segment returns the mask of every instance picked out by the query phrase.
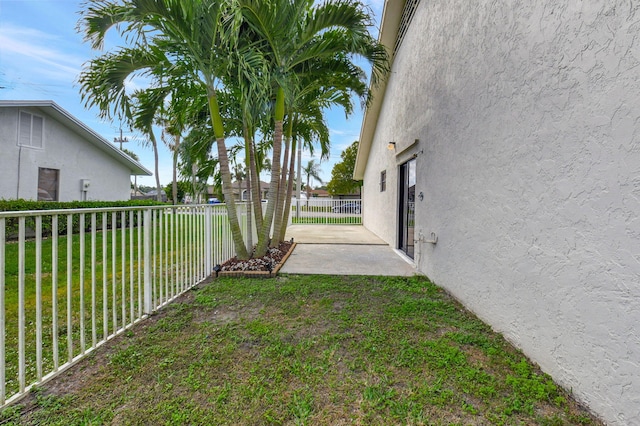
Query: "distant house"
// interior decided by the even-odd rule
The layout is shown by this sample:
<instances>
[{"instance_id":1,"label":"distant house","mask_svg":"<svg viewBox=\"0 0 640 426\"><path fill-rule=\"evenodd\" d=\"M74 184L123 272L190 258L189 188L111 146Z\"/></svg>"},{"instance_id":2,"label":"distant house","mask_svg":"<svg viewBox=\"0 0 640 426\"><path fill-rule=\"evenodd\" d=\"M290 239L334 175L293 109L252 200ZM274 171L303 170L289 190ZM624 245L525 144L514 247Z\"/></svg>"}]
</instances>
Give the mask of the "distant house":
<instances>
[{"instance_id":1,"label":"distant house","mask_svg":"<svg viewBox=\"0 0 640 426\"><path fill-rule=\"evenodd\" d=\"M245 181L236 181L232 183L232 188L233 194L235 201L248 201L249 198L247 192L246 185L247 185ZM265 200L267 197L270 184L264 181L260 181L261 199ZM220 195L215 192L215 187L211 184L207 189L207 193L209 197L219 197Z\"/></svg>"},{"instance_id":2,"label":"distant house","mask_svg":"<svg viewBox=\"0 0 640 426\"><path fill-rule=\"evenodd\" d=\"M352 200L350 199L358 200L362 198L360 192L358 191L359 192L354 192L347 194L335 194L330 198L337 199L345 199ZM313 190L312 193L313 195Z\"/></svg>"},{"instance_id":3,"label":"distant house","mask_svg":"<svg viewBox=\"0 0 640 426\"><path fill-rule=\"evenodd\" d=\"M310 190L310 196L314 198L328 198L331 196L330 195L326 189L314 189Z\"/></svg>"},{"instance_id":4,"label":"distant house","mask_svg":"<svg viewBox=\"0 0 640 426\"><path fill-rule=\"evenodd\" d=\"M52 201L99 200L109 201L128 200L131 194L131 175L151 176L150 171L118 149L52 101L11 101L1 100L0 105L0 146L3 154L0 160L0 198Z\"/></svg>"},{"instance_id":5,"label":"distant house","mask_svg":"<svg viewBox=\"0 0 640 426\"><path fill-rule=\"evenodd\" d=\"M373 88L373 98L364 118L354 176L363 180L363 225L413 260L416 269L450 292L468 308L499 331L610 425L640 425L640 48L638 3L597 0L582 2L444 1L386 0L379 38L392 55L391 73L385 83Z\"/></svg>"},{"instance_id":6,"label":"distant house","mask_svg":"<svg viewBox=\"0 0 640 426\"><path fill-rule=\"evenodd\" d=\"M248 201L249 199L247 192L246 185L246 181L241 181L239 182L237 181L232 183L232 188L235 200L238 201ZM261 199L266 199L268 192L270 184L260 180Z\"/></svg>"}]
</instances>

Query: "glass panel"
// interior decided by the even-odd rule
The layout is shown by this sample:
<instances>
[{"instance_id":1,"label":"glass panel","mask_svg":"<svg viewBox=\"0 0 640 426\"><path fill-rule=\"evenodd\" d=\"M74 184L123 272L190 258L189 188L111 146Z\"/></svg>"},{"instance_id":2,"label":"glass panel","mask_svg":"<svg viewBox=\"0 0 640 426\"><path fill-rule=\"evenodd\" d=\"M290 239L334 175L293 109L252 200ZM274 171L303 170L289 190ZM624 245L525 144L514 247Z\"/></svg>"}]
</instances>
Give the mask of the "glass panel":
<instances>
[{"instance_id":1,"label":"glass panel","mask_svg":"<svg viewBox=\"0 0 640 426\"><path fill-rule=\"evenodd\" d=\"M415 160L412 160L407 163L407 185L408 185L406 193L407 196L406 201L406 229L407 247L406 254L413 259L414 255L414 239L415 217L415 197L416 175L416 164Z\"/></svg>"},{"instance_id":2,"label":"glass panel","mask_svg":"<svg viewBox=\"0 0 640 426\"><path fill-rule=\"evenodd\" d=\"M55 169L39 168L38 183L38 201L58 201L59 170Z\"/></svg>"},{"instance_id":3,"label":"glass panel","mask_svg":"<svg viewBox=\"0 0 640 426\"><path fill-rule=\"evenodd\" d=\"M43 118L38 116L33 115L32 118L32 133L31 144L33 147L42 148L43 144L42 145L43 135Z\"/></svg>"},{"instance_id":4,"label":"glass panel","mask_svg":"<svg viewBox=\"0 0 640 426\"><path fill-rule=\"evenodd\" d=\"M29 146L31 145L31 114L26 113L24 112L20 112L19 121L19 126L18 145Z\"/></svg>"},{"instance_id":5,"label":"glass panel","mask_svg":"<svg viewBox=\"0 0 640 426\"><path fill-rule=\"evenodd\" d=\"M37 116L20 110L19 117L18 144L22 146L28 146L38 148L42 148L43 144L43 133L44 121L43 117Z\"/></svg>"},{"instance_id":6,"label":"glass panel","mask_svg":"<svg viewBox=\"0 0 640 426\"><path fill-rule=\"evenodd\" d=\"M415 216L415 197L416 175L416 163L414 159L400 166L400 181L401 183L399 195L400 199L400 212L399 235L400 235L399 248L412 258L414 257L414 238Z\"/></svg>"}]
</instances>

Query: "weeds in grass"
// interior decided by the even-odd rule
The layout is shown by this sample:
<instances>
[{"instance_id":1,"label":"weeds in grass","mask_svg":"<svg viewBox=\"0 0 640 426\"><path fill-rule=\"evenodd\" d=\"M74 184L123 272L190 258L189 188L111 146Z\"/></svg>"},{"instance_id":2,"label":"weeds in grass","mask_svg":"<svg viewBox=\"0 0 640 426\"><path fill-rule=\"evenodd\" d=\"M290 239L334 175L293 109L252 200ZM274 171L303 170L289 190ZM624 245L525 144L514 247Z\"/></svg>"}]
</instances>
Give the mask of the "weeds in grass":
<instances>
[{"instance_id":1,"label":"weeds in grass","mask_svg":"<svg viewBox=\"0 0 640 426\"><path fill-rule=\"evenodd\" d=\"M69 393L61 392L65 384L39 390L27 403L4 410L2 419L15 424L227 424L472 424L534 424L549 425L600 424L512 346L424 278L309 276L286 276L271 280L228 278L215 280L190 292L187 296L109 344L81 373L60 379L76 381ZM84 378L86 385L77 385Z\"/></svg>"}]
</instances>

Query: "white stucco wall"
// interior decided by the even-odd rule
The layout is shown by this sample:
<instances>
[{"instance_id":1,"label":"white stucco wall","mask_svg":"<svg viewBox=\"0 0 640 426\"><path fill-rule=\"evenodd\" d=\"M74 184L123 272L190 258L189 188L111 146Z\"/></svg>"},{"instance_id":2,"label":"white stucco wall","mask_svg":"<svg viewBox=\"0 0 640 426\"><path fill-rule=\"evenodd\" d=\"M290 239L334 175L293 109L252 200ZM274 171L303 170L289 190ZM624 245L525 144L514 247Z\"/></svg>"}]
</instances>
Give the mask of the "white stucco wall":
<instances>
[{"instance_id":1,"label":"white stucco wall","mask_svg":"<svg viewBox=\"0 0 640 426\"><path fill-rule=\"evenodd\" d=\"M128 200L130 196L130 170L122 163L107 155L92 144L82 139L79 134L37 108L0 108L0 146L2 150L0 173L0 198L11 199L19 198L37 200L38 168L50 168L59 170L59 201L85 200L81 186L81 179L90 179L90 188L86 195L86 200L98 200L109 201ZM18 124L18 115L19 109L44 117L44 149L25 147L20 148L17 144Z\"/></svg>"},{"instance_id":2,"label":"white stucco wall","mask_svg":"<svg viewBox=\"0 0 640 426\"><path fill-rule=\"evenodd\" d=\"M400 150L417 138L421 142L405 156L417 152L417 193L424 192L424 200L416 202L416 232L437 232L438 244L417 243L417 267L499 331L610 424L640 424L640 41L640 3L632 1L594 0L583 2L480 0L422 0L394 64L364 177L364 224L391 244L396 244L396 221L391 219L397 202L397 158L385 148L388 141L397 141ZM380 170L387 170L387 192L381 193L378 186Z\"/></svg>"}]
</instances>

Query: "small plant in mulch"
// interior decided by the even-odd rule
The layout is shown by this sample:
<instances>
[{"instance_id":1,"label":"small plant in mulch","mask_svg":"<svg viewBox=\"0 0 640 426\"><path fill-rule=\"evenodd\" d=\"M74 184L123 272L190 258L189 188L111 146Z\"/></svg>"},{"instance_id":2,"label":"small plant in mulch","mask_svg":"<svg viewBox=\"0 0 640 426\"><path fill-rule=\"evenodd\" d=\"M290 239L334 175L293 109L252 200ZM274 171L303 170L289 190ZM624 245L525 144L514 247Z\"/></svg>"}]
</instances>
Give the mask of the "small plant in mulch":
<instances>
[{"instance_id":1,"label":"small plant in mulch","mask_svg":"<svg viewBox=\"0 0 640 426\"><path fill-rule=\"evenodd\" d=\"M278 247L269 248L266 254L261 257L255 257L245 260L241 260L236 257L231 258L221 265L221 271L267 271L269 272L275 269L289 251L293 243L289 242L281 242Z\"/></svg>"}]
</instances>

